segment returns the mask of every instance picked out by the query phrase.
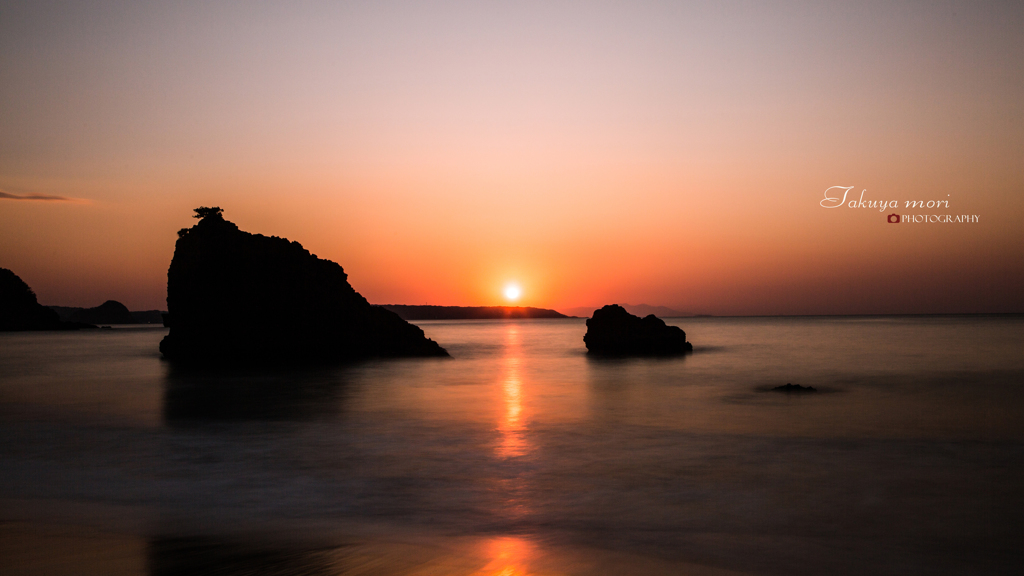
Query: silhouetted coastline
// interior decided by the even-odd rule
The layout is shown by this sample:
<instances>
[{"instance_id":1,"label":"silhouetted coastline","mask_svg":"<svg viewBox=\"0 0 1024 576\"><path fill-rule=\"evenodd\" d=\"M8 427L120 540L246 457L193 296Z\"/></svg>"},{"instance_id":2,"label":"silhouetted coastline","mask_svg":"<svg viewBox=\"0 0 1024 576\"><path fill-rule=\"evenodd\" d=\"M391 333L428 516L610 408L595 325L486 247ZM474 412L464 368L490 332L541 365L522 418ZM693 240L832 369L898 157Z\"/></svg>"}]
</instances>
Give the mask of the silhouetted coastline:
<instances>
[{"instance_id":1,"label":"silhouetted coastline","mask_svg":"<svg viewBox=\"0 0 1024 576\"><path fill-rule=\"evenodd\" d=\"M114 309L113 305L127 309L123 304L114 300L110 300L99 306L91 308L50 305L46 307L56 312L62 321L73 321L84 316L99 315L97 320L80 320L96 324L163 324L162 316L165 312L159 310L129 311L126 317L120 309Z\"/></svg>"},{"instance_id":2,"label":"silhouetted coastline","mask_svg":"<svg viewBox=\"0 0 1024 576\"><path fill-rule=\"evenodd\" d=\"M663 306L643 303L639 304L615 303L623 308L629 313L642 318L652 314L660 318L669 318L692 317L700 316L689 312L686 312ZM594 307L581 306L562 309L568 314L573 316L589 318L595 309Z\"/></svg>"},{"instance_id":3,"label":"silhouetted coastline","mask_svg":"<svg viewBox=\"0 0 1024 576\"><path fill-rule=\"evenodd\" d=\"M131 314L135 321L135 323L142 324L156 324L163 325L163 315L166 312L159 310L146 310L144 311L131 311Z\"/></svg>"},{"instance_id":4,"label":"silhouetted coastline","mask_svg":"<svg viewBox=\"0 0 1024 576\"><path fill-rule=\"evenodd\" d=\"M112 300L108 300L99 306L92 308L82 310L73 314L70 319L72 321L85 322L95 324L132 324L136 323L135 319L126 306L119 302Z\"/></svg>"},{"instance_id":5,"label":"silhouetted coastline","mask_svg":"<svg viewBox=\"0 0 1024 576\"><path fill-rule=\"evenodd\" d=\"M677 327L670 326L652 314L642 318L630 314L621 306L613 304L594 311L593 315L586 323L588 329L584 339L589 354L600 356L664 356L684 354L692 351L692 345L686 341L685 331Z\"/></svg>"},{"instance_id":6,"label":"silhouetted coastline","mask_svg":"<svg viewBox=\"0 0 1024 576\"><path fill-rule=\"evenodd\" d=\"M82 322L63 322L55 311L38 303L36 295L28 285L10 269L0 268L0 331L70 330L75 330L85 328L97 328L94 325Z\"/></svg>"},{"instance_id":7,"label":"silhouetted coastline","mask_svg":"<svg viewBox=\"0 0 1024 576\"><path fill-rule=\"evenodd\" d=\"M449 356L437 343L425 337L423 331L388 310L370 305L347 281L347 275L339 264L313 256L297 242L245 232L222 217L220 208L197 208L197 225L180 231L168 275L168 336L160 343L160 350L168 360L209 365L228 363L245 365L308 362L338 362L370 357Z\"/></svg>"},{"instance_id":8,"label":"silhouetted coastline","mask_svg":"<svg viewBox=\"0 0 1024 576\"><path fill-rule=\"evenodd\" d=\"M401 305L388 304L379 306L395 313L405 320L451 320L474 319L515 319L538 318L574 318L553 310L529 307L489 306L446 306L424 305Z\"/></svg>"}]
</instances>

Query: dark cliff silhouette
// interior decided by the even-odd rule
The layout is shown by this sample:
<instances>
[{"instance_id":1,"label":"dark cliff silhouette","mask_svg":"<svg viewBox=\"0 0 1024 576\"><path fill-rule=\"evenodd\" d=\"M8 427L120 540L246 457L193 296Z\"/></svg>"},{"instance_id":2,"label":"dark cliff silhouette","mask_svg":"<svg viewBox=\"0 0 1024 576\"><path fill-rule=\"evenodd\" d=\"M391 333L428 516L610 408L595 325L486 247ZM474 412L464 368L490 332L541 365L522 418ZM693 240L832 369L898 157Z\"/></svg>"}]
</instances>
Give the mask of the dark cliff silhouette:
<instances>
[{"instance_id":1,"label":"dark cliff silhouette","mask_svg":"<svg viewBox=\"0 0 1024 576\"><path fill-rule=\"evenodd\" d=\"M38 303L36 295L24 281L9 269L0 268L0 331L57 330L73 330L83 328L96 328L88 324L73 322L62 322L56 312Z\"/></svg>"},{"instance_id":2,"label":"dark cliff silhouette","mask_svg":"<svg viewBox=\"0 0 1024 576\"><path fill-rule=\"evenodd\" d=\"M397 314L405 320L464 319L554 318L572 318L553 310L529 307L476 306L472 307L450 306L414 305L388 305L379 306Z\"/></svg>"},{"instance_id":3,"label":"dark cliff silhouette","mask_svg":"<svg viewBox=\"0 0 1024 576\"><path fill-rule=\"evenodd\" d=\"M641 318L628 313L622 306L612 304L595 311L592 316L586 323L588 328L584 341L590 354L604 356L636 356L655 355L659 356L682 354L692 351L692 345L686 341L685 331L677 327L666 325L664 321L652 315Z\"/></svg>"},{"instance_id":4,"label":"dark cliff silhouette","mask_svg":"<svg viewBox=\"0 0 1024 576\"><path fill-rule=\"evenodd\" d=\"M236 225L224 219L219 208L199 208L196 215L202 219L192 228L181 229L168 273L167 322L171 330L159 348L168 360L206 364L227 363L290 363L302 361L343 361L369 357L448 356L447 352L435 342L425 337L422 330L389 311L369 304L347 281L347 275L339 264L313 256L297 242L240 231Z\"/></svg>"}]
</instances>

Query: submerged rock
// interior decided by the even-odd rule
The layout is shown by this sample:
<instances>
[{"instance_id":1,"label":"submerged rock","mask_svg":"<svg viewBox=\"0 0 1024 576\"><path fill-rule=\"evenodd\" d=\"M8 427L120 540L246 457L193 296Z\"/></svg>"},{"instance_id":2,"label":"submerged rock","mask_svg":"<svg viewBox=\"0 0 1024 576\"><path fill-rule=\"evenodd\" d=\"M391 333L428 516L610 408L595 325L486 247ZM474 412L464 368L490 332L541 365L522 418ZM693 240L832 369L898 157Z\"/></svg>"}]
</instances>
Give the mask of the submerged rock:
<instances>
[{"instance_id":1,"label":"submerged rock","mask_svg":"<svg viewBox=\"0 0 1024 576\"><path fill-rule=\"evenodd\" d=\"M38 303L36 295L26 283L12 271L4 268L0 268L0 331L61 330L73 330L81 328L95 328L95 326L74 322L62 322L55 311Z\"/></svg>"},{"instance_id":2,"label":"submerged rock","mask_svg":"<svg viewBox=\"0 0 1024 576\"><path fill-rule=\"evenodd\" d=\"M772 391L788 393L799 393L818 392L814 387L808 386L795 385L791 383L788 383L783 386L778 386L771 389Z\"/></svg>"},{"instance_id":3,"label":"submerged rock","mask_svg":"<svg viewBox=\"0 0 1024 576\"><path fill-rule=\"evenodd\" d=\"M168 334L159 346L167 360L199 363L286 363L302 361L341 361L378 356L448 356L447 352L418 328L390 311L371 305L350 286L342 266L311 254L297 242L240 231L236 225L224 219L219 208L196 209L200 223L180 231L168 275Z\"/></svg>"},{"instance_id":4,"label":"submerged rock","mask_svg":"<svg viewBox=\"0 0 1024 576\"><path fill-rule=\"evenodd\" d=\"M612 356L670 355L683 354L692 351L692 345L686 341L685 331L677 327L670 326L652 314L642 318L630 314L621 306L612 304L595 311L593 315L586 323L588 328L584 341L590 354Z\"/></svg>"}]
</instances>

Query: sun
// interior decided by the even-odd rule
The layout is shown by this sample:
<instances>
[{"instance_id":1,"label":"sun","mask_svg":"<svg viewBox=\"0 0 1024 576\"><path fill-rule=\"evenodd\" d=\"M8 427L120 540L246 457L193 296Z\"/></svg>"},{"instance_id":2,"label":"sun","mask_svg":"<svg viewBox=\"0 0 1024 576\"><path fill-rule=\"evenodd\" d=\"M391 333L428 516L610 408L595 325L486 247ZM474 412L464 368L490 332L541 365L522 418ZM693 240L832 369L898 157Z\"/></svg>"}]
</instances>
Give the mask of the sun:
<instances>
[{"instance_id":1,"label":"sun","mask_svg":"<svg viewBox=\"0 0 1024 576\"><path fill-rule=\"evenodd\" d=\"M521 293L519 286L515 284L510 284L505 287L504 292L505 297L509 300L515 301L520 297Z\"/></svg>"}]
</instances>

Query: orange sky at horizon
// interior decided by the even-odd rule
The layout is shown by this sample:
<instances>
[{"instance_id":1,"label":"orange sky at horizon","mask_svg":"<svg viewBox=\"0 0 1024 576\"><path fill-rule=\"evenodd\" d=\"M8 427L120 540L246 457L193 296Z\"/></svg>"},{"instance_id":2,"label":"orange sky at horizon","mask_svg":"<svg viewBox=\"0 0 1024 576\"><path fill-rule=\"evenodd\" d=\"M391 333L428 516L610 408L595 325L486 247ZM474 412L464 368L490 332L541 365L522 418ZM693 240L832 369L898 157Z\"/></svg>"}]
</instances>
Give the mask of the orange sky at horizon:
<instances>
[{"instance_id":1,"label":"orange sky at horizon","mask_svg":"<svg viewBox=\"0 0 1024 576\"><path fill-rule=\"evenodd\" d=\"M178 228L192 225L191 208L218 204L243 231L287 237L346 268L353 286L375 304L504 305L503 289L511 281L523 287L517 305L562 309L619 302L646 303L706 314L800 314L1024 312L1024 243L1017 220L1024 214L1024 119L1019 102L1024 101L1024 8L1011 3L881 3L826 7L810 2L675 4L553 4L391 3L341 6L311 1L300 6L113 3L10 4L0 8L0 191L10 196L49 195L78 199L73 202L0 198L0 265L19 273L45 304L92 306L113 298L135 309L165 308L166 274ZM978 215L971 224L888 224L879 209L822 208L826 188L853 185L852 196L899 202L899 213ZM949 210L905 210L907 200L949 200Z\"/></svg>"}]
</instances>

